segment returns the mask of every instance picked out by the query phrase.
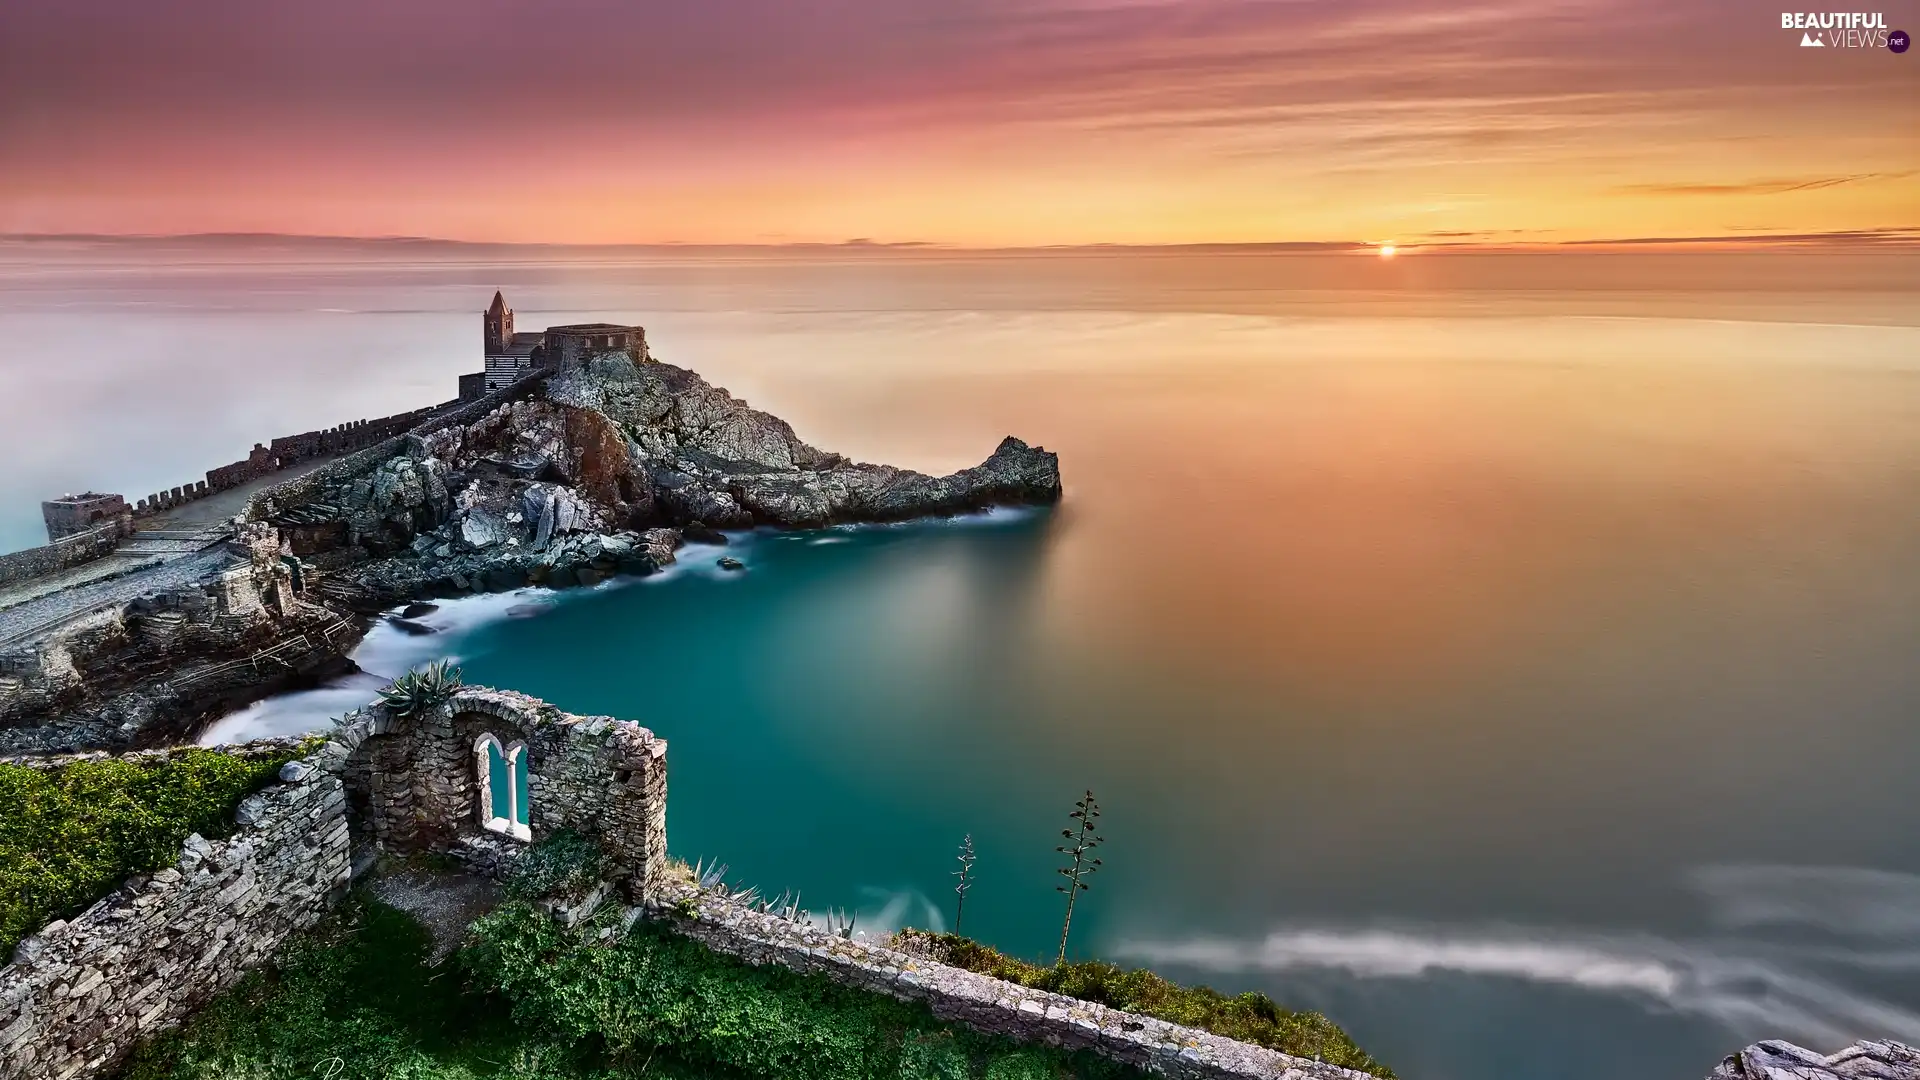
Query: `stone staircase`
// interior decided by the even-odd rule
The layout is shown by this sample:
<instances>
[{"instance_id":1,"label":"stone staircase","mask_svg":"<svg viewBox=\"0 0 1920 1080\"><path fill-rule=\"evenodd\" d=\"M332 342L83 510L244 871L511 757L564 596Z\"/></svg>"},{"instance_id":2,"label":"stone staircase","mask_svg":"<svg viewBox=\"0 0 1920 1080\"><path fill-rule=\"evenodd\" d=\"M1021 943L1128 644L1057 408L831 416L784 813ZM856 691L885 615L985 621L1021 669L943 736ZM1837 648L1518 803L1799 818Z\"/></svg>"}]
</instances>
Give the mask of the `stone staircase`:
<instances>
[{"instance_id":1,"label":"stone staircase","mask_svg":"<svg viewBox=\"0 0 1920 1080\"><path fill-rule=\"evenodd\" d=\"M188 618L181 612L160 612L145 616L140 620L139 631L143 640L153 644L163 646L177 638Z\"/></svg>"},{"instance_id":2,"label":"stone staircase","mask_svg":"<svg viewBox=\"0 0 1920 1080\"><path fill-rule=\"evenodd\" d=\"M226 523L190 529L153 529L136 532L117 547L115 554L119 556L165 557L192 554L229 538L233 530Z\"/></svg>"}]
</instances>

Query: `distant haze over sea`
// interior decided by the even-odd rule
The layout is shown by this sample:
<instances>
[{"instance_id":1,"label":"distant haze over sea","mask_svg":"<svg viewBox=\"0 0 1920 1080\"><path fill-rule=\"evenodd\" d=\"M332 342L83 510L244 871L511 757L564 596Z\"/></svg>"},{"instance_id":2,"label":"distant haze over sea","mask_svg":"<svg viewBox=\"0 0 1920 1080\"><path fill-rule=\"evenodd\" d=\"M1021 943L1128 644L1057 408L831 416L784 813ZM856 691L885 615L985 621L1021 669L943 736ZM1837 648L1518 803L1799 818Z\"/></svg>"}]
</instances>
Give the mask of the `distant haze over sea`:
<instances>
[{"instance_id":1,"label":"distant haze over sea","mask_svg":"<svg viewBox=\"0 0 1920 1080\"><path fill-rule=\"evenodd\" d=\"M894 528L738 538L746 573L718 573L715 548L690 548L674 573L599 590L462 600L428 617L430 637L375 630L355 684L267 703L222 724L225 738L319 726L406 666L451 654L470 678L645 722L671 741L673 851L730 862L739 880L860 911L869 928L950 919L951 849L970 831L981 855L966 930L1014 952L1039 956L1059 933L1050 851L1074 796L1091 785L1107 810L1107 865L1076 917L1075 949L1326 1012L1402 1075L1427 1080L1697 1080L1745 1041L1783 1036L1829 1051L1859 1036L1920 1041L1920 802L1920 306L1920 256L1874 245L1767 251L1435 252L1128 250L970 253L869 246L695 252L203 241L148 244L1 241L0 548L41 543L38 499L86 487L134 496L188 481L271 437L446 400L480 360L479 310L501 288L523 328L590 320L645 324L653 352L788 420L815 446L937 473L978 463L1008 433L1060 452L1067 499L1057 510Z\"/></svg>"}]
</instances>

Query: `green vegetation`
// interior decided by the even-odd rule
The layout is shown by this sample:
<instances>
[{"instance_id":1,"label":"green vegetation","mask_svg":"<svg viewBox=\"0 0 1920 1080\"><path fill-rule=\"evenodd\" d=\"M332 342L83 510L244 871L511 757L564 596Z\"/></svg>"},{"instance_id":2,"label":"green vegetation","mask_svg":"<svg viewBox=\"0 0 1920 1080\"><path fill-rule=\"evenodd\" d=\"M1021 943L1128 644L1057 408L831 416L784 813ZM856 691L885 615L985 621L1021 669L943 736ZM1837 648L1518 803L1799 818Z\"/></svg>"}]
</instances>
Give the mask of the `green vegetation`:
<instances>
[{"instance_id":1,"label":"green vegetation","mask_svg":"<svg viewBox=\"0 0 1920 1080\"><path fill-rule=\"evenodd\" d=\"M406 717L423 713L447 701L464 686L461 669L449 667L448 661L442 660L427 665L424 669L410 670L379 692L381 700L395 716Z\"/></svg>"},{"instance_id":2,"label":"green vegetation","mask_svg":"<svg viewBox=\"0 0 1920 1080\"><path fill-rule=\"evenodd\" d=\"M1132 1078L1142 1074L1096 1058L1025 1048L941 1023L925 1007L836 985L823 977L803 975L772 965L758 967L718 954L660 924L639 922L613 945L596 944L591 921L583 932L569 931L524 904L510 904L476 922L465 958L479 984L494 988L510 1003L513 1024L560 1039L598 1041L611 1060L633 1062L657 1052L686 1064L784 1080L1028 1080Z\"/></svg>"},{"instance_id":3,"label":"green vegetation","mask_svg":"<svg viewBox=\"0 0 1920 1080\"><path fill-rule=\"evenodd\" d=\"M252 973L179 1030L142 1049L122 1080L263 1080L270 1077L320 1077L335 1080L696 1080L1120 1080L1141 1075L1100 1061L1013 1045L942 1025L924 1009L774 968L754 968L645 922L612 945L569 931L524 903L510 903L475 924L473 943L443 968L430 967L431 937L409 915L355 894L315 932L289 943L274 969Z\"/></svg>"},{"instance_id":4,"label":"green vegetation","mask_svg":"<svg viewBox=\"0 0 1920 1080\"><path fill-rule=\"evenodd\" d=\"M514 863L504 883L504 891L509 898L528 901L550 896L577 894L592 886L604 876L607 864L605 856L597 843L572 830L559 830L530 845Z\"/></svg>"},{"instance_id":5,"label":"green vegetation","mask_svg":"<svg viewBox=\"0 0 1920 1080\"><path fill-rule=\"evenodd\" d=\"M272 968L255 971L195 1015L185 1027L141 1048L126 1068L121 1080L263 1080L304 1076L340 1080L467 1080L489 1076L522 1080L627 1080L644 1072L608 1064L592 1041L550 1040L511 1024L505 1002L467 987L457 964L430 967L431 936L412 916L355 893L314 932L287 942ZM732 1074L684 1069L670 1062L652 1062L647 1080L691 1080Z\"/></svg>"},{"instance_id":6,"label":"green vegetation","mask_svg":"<svg viewBox=\"0 0 1920 1080\"><path fill-rule=\"evenodd\" d=\"M1056 964L1050 967L1019 960L957 935L907 931L899 935L909 950L972 971L1032 987L1151 1016L1295 1055L1317 1059L1391 1080L1396 1075L1357 1046L1347 1034L1321 1014L1286 1010L1265 995L1251 992L1229 997L1205 987L1181 987L1144 968L1128 970L1099 961Z\"/></svg>"},{"instance_id":7,"label":"green vegetation","mask_svg":"<svg viewBox=\"0 0 1920 1080\"><path fill-rule=\"evenodd\" d=\"M242 797L264 785L297 751L251 761L217 750L186 749L157 760L106 759L75 762L53 771L0 764L0 855L0 960L25 936L48 922L77 915L131 875L155 871L176 861L182 841L193 832L210 838L228 835L232 810Z\"/></svg>"}]
</instances>

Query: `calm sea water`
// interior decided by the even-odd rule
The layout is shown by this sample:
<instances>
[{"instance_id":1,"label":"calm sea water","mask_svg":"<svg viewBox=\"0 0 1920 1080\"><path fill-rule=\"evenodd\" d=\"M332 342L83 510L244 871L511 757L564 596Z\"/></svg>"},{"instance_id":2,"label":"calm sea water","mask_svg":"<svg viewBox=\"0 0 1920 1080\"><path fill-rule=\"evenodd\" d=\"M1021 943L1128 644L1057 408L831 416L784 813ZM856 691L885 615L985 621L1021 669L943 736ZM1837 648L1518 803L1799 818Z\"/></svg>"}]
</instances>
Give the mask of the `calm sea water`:
<instances>
[{"instance_id":1,"label":"calm sea water","mask_svg":"<svg viewBox=\"0 0 1920 1080\"><path fill-rule=\"evenodd\" d=\"M502 285L526 326L597 317L646 322L655 351L790 419L815 444L939 472L978 461L1008 432L1060 451L1068 494L1061 508L922 525L737 537L743 575L715 569L718 549L689 548L673 573L586 591L479 598L445 606L428 638L375 631L353 684L271 701L223 722L212 739L314 727L411 663L454 655L470 679L644 722L671 740L671 847L731 864L736 880L859 911L863 926L951 925L953 849L970 832L980 856L964 930L1018 954L1049 955L1060 931L1054 848L1074 797L1091 786L1105 807L1106 862L1076 916L1073 949L1325 1011L1404 1075L1422 1080L1691 1080L1751 1038L1785 1036L1825 1050L1862 1036L1920 1038L1920 454L1920 321L1911 262L1772 256L1491 261L1183 258L697 260L483 263L453 258L107 267L85 258L7 280L0 333L31 396L7 395L6 537L32 542L32 501L51 485L145 490L279 433L443 398L478 347L474 313Z\"/></svg>"}]
</instances>

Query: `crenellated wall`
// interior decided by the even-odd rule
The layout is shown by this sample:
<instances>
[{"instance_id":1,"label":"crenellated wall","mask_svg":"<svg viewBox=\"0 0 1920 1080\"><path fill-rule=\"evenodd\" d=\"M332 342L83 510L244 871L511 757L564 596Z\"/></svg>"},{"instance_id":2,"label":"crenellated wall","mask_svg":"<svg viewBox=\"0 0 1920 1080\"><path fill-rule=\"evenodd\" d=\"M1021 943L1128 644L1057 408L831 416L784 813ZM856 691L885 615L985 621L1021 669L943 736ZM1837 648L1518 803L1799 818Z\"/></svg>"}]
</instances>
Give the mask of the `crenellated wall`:
<instances>
[{"instance_id":1,"label":"crenellated wall","mask_svg":"<svg viewBox=\"0 0 1920 1080\"><path fill-rule=\"evenodd\" d=\"M204 479L149 495L135 504L135 514L153 514L231 488L317 458L358 451L404 434L447 406L438 405L380 418L359 420L331 428L276 438L266 445L256 444L248 457L207 471Z\"/></svg>"},{"instance_id":2,"label":"crenellated wall","mask_svg":"<svg viewBox=\"0 0 1920 1080\"><path fill-rule=\"evenodd\" d=\"M515 383L479 398L439 412L406 432L378 442L318 469L255 493L249 500L243 516L255 521L268 520L289 509L314 501L328 486L369 473L407 448L409 441L456 424L465 424L484 416L503 403L535 395L541 391L550 372L540 369Z\"/></svg>"}]
</instances>

